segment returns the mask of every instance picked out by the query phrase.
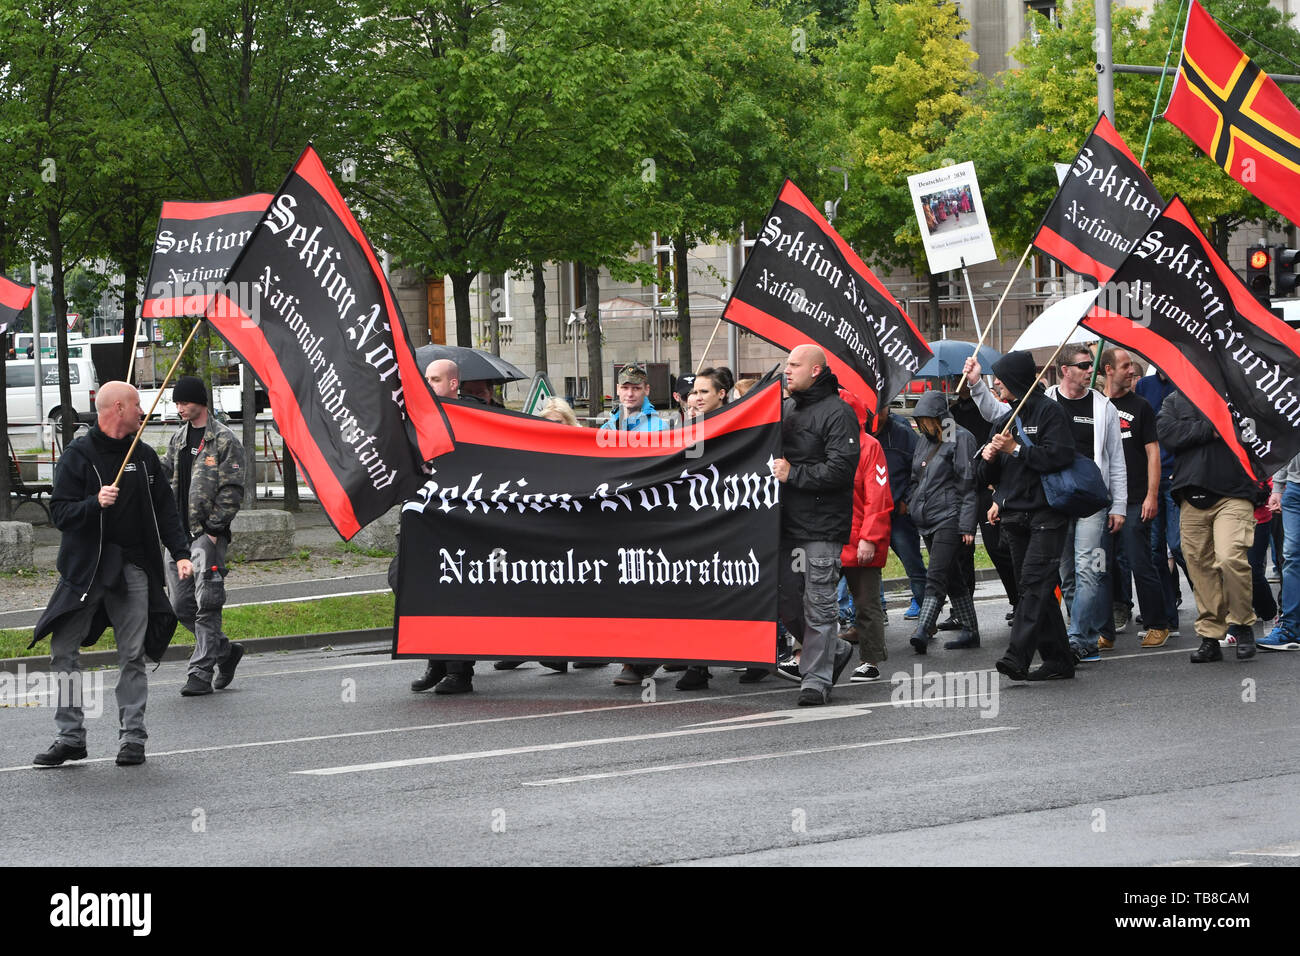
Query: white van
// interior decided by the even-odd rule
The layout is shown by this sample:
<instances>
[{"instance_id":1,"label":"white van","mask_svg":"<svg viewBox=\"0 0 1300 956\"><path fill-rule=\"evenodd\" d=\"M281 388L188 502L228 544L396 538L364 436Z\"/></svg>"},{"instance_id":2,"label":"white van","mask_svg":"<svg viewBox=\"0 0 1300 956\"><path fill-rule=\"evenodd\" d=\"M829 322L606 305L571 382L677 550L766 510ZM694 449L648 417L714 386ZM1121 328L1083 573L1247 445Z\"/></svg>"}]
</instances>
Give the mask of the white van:
<instances>
[{"instance_id":1,"label":"white van","mask_svg":"<svg viewBox=\"0 0 1300 956\"><path fill-rule=\"evenodd\" d=\"M34 338L33 333L29 331L21 331L12 333L9 359L21 359L30 358L26 352L33 344ZM41 342L44 356L54 357L54 351L57 347L57 333L51 332L41 332ZM84 337L80 331L68 331L68 343L79 341Z\"/></svg>"},{"instance_id":2,"label":"white van","mask_svg":"<svg viewBox=\"0 0 1300 956\"><path fill-rule=\"evenodd\" d=\"M34 381L35 363L31 360L6 361L7 413L9 425L37 425ZM80 422L91 423L95 422L94 401L99 383L93 363L89 356L69 359L69 375L73 406ZM44 360L41 369L44 384L42 390L42 406L45 421L58 423L61 419L58 366L55 360Z\"/></svg>"}]
</instances>

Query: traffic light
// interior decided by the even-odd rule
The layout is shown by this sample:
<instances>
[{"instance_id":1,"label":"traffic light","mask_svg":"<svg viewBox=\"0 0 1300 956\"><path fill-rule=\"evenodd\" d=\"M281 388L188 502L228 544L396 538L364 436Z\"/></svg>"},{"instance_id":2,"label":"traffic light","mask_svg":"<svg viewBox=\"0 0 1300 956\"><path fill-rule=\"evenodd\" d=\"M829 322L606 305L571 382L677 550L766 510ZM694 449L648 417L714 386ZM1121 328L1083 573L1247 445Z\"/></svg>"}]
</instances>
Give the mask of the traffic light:
<instances>
[{"instance_id":1,"label":"traffic light","mask_svg":"<svg viewBox=\"0 0 1300 956\"><path fill-rule=\"evenodd\" d=\"M1297 260L1300 256L1300 250L1278 247L1274 258L1275 278L1275 288L1274 295L1279 298L1288 298L1295 294L1295 290L1300 277L1295 274Z\"/></svg>"},{"instance_id":2,"label":"traffic light","mask_svg":"<svg viewBox=\"0 0 1300 956\"><path fill-rule=\"evenodd\" d=\"M1263 305L1267 308L1271 305L1269 266L1272 260L1269 251L1263 247L1256 247L1249 252L1247 274L1247 286L1252 295ZM1294 276L1292 276L1292 285L1294 285Z\"/></svg>"}]
</instances>

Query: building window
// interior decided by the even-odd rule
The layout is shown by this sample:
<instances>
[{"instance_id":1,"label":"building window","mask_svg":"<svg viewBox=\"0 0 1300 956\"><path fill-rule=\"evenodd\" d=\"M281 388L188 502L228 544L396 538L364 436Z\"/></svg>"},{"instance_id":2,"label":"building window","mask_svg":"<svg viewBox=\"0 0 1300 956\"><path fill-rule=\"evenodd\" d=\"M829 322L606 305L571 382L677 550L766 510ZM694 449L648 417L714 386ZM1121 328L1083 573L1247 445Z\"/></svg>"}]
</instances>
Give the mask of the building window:
<instances>
[{"instance_id":1,"label":"building window","mask_svg":"<svg viewBox=\"0 0 1300 956\"><path fill-rule=\"evenodd\" d=\"M1059 28L1058 10L1056 0L1026 0L1026 14L1027 26L1026 31L1033 45L1038 44L1044 19L1050 24Z\"/></svg>"},{"instance_id":2,"label":"building window","mask_svg":"<svg viewBox=\"0 0 1300 956\"><path fill-rule=\"evenodd\" d=\"M1058 262L1045 254L1036 251L1031 258L1032 277L1034 292L1042 296L1048 296L1060 293L1064 288L1062 268Z\"/></svg>"}]
</instances>

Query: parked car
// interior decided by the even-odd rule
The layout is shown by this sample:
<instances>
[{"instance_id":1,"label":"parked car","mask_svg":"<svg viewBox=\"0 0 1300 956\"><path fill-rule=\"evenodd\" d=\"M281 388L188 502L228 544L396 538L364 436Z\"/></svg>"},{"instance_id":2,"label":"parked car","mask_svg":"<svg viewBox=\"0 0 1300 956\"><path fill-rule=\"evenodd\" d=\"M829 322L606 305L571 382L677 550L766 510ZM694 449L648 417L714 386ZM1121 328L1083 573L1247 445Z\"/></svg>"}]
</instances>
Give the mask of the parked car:
<instances>
[{"instance_id":1,"label":"parked car","mask_svg":"<svg viewBox=\"0 0 1300 956\"><path fill-rule=\"evenodd\" d=\"M36 415L35 361L23 359L6 362L7 408L8 423L12 425L39 425ZM90 424L95 421L94 400L100 384L92 360L88 357L69 358L69 378L72 395L72 407L79 421ZM58 365L54 360L42 361L41 371L43 380L42 403L44 421L55 423L61 422L63 409L60 401Z\"/></svg>"}]
</instances>

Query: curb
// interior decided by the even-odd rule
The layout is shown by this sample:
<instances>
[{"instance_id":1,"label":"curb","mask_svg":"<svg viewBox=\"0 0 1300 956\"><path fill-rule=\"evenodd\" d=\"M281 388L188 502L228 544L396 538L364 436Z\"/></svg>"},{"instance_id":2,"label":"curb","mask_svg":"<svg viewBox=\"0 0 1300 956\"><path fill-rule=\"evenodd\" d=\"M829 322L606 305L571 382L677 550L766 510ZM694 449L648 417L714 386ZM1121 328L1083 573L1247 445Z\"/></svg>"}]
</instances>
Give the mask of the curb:
<instances>
[{"instance_id":1,"label":"curb","mask_svg":"<svg viewBox=\"0 0 1300 956\"><path fill-rule=\"evenodd\" d=\"M244 646L247 652L256 653L289 650L316 649L327 647L392 641L392 627L316 634L308 634L246 639L238 642ZM19 665L30 671L48 671L52 660L49 655L0 659L0 672L15 673ZM82 652L79 660L84 669L102 666L114 666L118 664L117 650ZM164 654L164 662L187 661L193 652L194 644L172 644Z\"/></svg>"},{"instance_id":2,"label":"curb","mask_svg":"<svg viewBox=\"0 0 1300 956\"><path fill-rule=\"evenodd\" d=\"M257 653L273 651L315 649L327 647L393 641L393 631L391 627L327 633L291 635L240 640L248 652ZM49 655L0 659L0 672L14 673L19 665L30 671L48 671L51 660ZM116 650L82 652L79 657L83 668L115 665L119 662ZM193 644L172 644L164 654L164 662L187 660L193 652ZM906 592L909 588L908 578L894 578L883 581L885 592ZM975 569L976 583L998 578L995 568Z\"/></svg>"}]
</instances>

